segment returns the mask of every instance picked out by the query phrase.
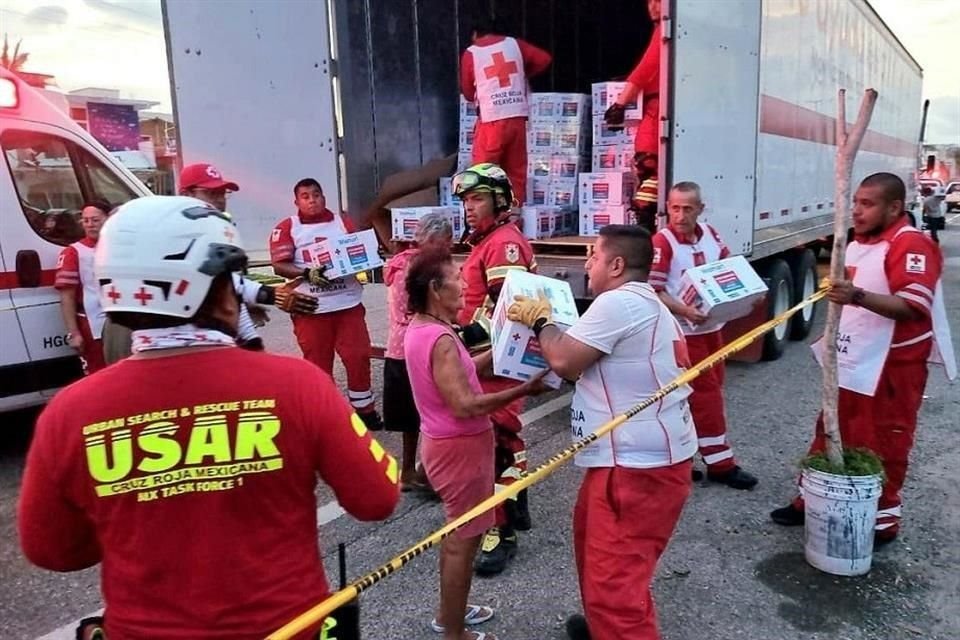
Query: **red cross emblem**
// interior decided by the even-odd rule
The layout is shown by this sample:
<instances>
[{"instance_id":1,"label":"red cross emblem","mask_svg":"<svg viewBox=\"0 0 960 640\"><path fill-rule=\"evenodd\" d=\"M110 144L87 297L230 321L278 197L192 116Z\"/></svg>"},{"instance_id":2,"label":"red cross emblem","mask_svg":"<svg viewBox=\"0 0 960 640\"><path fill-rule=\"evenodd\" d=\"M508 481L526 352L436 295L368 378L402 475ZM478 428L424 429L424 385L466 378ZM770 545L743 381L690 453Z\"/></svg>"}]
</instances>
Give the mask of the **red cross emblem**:
<instances>
[{"instance_id":1,"label":"red cross emblem","mask_svg":"<svg viewBox=\"0 0 960 640\"><path fill-rule=\"evenodd\" d=\"M518 72L518 66L515 61L511 61L507 62L502 52L495 52L492 57L493 64L484 68L484 72L486 79L497 78L501 89L510 86L510 76Z\"/></svg>"},{"instance_id":2,"label":"red cross emblem","mask_svg":"<svg viewBox=\"0 0 960 640\"><path fill-rule=\"evenodd\" d=\"M919 265L922 261L921 257L917 254L913 254L911 258L911 262L914 266Z\"/></svg>"},{"instance_id":3,"label":"red cross emblem","mask_svg":"<svg viewBox=\"0 0 960 640\"><path fill-rule=\"evenodd\" d=\"M513 340L519 340L521 336L520 337L519 333L517 333L512 336Z\"/></svg>"},{"instance_id":4,"label":"red cross emblem","mask_svg":"<svg viewBox=\"0 0 960 640\"><path fill-rule=\"evenodd\" d=\"M119 291L116 290L115 286L111 286L110 290L106 294L108 298L110 298L112 304L116 304L117 302L122 296Z\"/></svg>"},{"instance_id":5,"label":"red cross emblem","mask_svg":"<svg viewBox=\"0 0 960 640\"><path fill-rule=\"evenodd\" d=\"M144 287L141 287L139 291L133 295L134 299L139 300L142 306L146 306L148 301L154 298L153 294L146 291Z\"/></svg>"}]
</instances>

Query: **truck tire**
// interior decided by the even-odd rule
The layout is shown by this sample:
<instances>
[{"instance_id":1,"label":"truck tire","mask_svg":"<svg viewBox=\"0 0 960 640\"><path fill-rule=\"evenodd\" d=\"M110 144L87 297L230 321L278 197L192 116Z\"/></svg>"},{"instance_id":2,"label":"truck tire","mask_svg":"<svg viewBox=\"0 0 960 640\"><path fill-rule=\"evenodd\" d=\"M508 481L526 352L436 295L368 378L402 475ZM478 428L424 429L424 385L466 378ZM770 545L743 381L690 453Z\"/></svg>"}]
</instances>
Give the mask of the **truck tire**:
<instances>
[{"instance_id":1,"label":"truck tire","mask_svg":"<svg viewBox=\"0 0 960 640\"><path fill-rule=\"evenodd\" d=\"M790 308L793 295L793 284L791 270L783 259L773 259L766 264L763 270L763 276L767 281L768 286L767 307L767 321ZM772 361L780 358L785 348L789 334L789 323L784 323L765 334L763 342L762 357L763 361Z\"/></svg>"},{"instance_id":2,"label":"truck tire","mask_svg":"<svg viewBox=\"0 0 960 640\"><path fill-rule=\"evenodd\" d=\"M815 253L809 249L804 249L796 252L791 256L790 263L791 274L793 282L793 292L791 304L795 305L817 291L819 277ZM802 340L808 337L815 321L817 304L806 307L793 316L790 322L789 334L790 340Z\"/></svg>"}]
</instances>

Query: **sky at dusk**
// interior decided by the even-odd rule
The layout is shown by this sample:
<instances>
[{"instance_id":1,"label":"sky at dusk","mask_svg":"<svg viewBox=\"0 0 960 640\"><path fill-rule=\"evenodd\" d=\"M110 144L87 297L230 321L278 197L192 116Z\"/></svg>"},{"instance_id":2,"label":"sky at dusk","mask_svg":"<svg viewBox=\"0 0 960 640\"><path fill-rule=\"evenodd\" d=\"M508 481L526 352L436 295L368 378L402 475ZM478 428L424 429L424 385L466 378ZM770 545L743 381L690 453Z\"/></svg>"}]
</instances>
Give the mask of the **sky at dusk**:
<instances>
[{"instance_id":1,"label":"sky at dusk","mask_svg":"<svg viewBox=\"0 0 960 640\"><path fill-rule=\"evenodd\" d=\"M18 39L23 38L22 49L31 54L25 70L56 75L57 85L64 91L93 87L120 89L121 97L151 100L161 103L154 110L171 111L164 41L159 0L0 0L0 30L8 34L12 46ZM927 142L960 144L960 55L956 43L960 28L960 3L955 0L872 0L871 4L924 69L924 97L931 99ZM811 0L831 3L839 0Z\"/></svg>"}]
</instances>

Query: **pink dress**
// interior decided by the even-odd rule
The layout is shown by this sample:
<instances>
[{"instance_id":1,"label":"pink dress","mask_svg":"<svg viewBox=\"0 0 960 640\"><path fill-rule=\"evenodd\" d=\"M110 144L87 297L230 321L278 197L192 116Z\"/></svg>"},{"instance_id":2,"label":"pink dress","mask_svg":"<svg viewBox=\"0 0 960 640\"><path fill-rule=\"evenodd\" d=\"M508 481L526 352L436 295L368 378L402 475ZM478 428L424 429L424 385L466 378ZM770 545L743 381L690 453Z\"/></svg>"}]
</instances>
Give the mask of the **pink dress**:
<instances>
[{"instance_id":1,"label":"pink dress","mask_svg":"<svg viewBox=\"0 0 960 640\"><path fill-rule=\"evenodd\" d=\"M433 378L431 355L437 340L446 335L452 336L457 346L459 358L468 379L471 390L478 395L483 393L474 364L467 351L450 327L438 323L413 321L407 328L404 349L412 389L421 417L421 460L431 484L443 501L447 520L451 521L494 494L495 444L492 424L488 416L457 418L446 404ZM457 531L458 535L464 538L478 536L495 524L494 510L488 510Z\"/></svg>"}]
</instances>

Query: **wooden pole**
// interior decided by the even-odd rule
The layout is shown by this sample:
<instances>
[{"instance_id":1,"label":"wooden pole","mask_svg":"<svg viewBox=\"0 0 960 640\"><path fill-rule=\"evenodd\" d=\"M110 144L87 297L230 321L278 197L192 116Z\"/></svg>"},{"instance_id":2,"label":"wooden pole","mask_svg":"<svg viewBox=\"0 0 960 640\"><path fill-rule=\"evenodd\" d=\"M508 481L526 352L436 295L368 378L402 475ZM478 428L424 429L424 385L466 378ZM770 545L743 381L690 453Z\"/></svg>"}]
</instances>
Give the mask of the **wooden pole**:
<instances>
[{"instance_id":1,"label":"wooden pole","mask_svg":"<svg viewBox=\"0 0 960 640\"><path fill-rule=\"evenodd\" d=\"M831 281L845 280L845 251L849 221L849 207L851 199L851 178L854 161L870 121L878 95L874 89L867 89L862 100L857 118L851 130L847 132L845 101L845 90L840 88L838 96L838 116L836 122L836 138L837 150L835 170L835 201L834 236L829 277ZM831 302L828 306L824 335L826 340L823 357L822 404L827 457L833 465L843 468L843 451L838 419L838 386L837 353L835 346L842 306Z\"/></svg>"}]
</instances>

